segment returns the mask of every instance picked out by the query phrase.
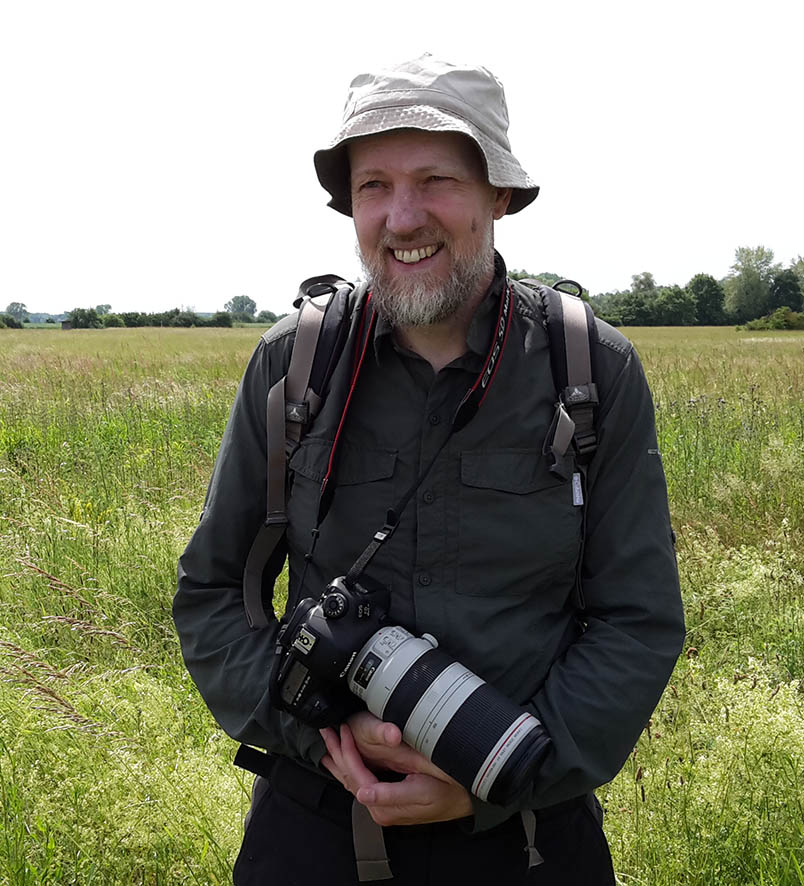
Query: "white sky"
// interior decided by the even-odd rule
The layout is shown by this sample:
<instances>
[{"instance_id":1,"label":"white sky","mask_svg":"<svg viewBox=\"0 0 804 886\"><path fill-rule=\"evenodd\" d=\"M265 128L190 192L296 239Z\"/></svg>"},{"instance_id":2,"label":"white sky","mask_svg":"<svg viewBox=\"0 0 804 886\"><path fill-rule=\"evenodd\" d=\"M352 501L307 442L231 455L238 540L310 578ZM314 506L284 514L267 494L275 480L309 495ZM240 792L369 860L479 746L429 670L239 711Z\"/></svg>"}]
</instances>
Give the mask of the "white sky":
<instances>
[{"instance_id":1,"label":"white sky","mask_svg":"<svg viewBox=\"0 0 804 886\"><path fill-rule=\"evenodd\" d=\"M353 277L358 271L351 221L329 209L313 170L311 154L337 130L349 80L359 72L431 51L452 61L478 61L494 71L507 88L513 152L543 190L535 205L497 224L497 243L510 268L555 272L579 280L594 293L629 286L631 275L649 269L660 283L684 283L698 271L725 276L737 246L764 244L784 263L804 251L804 177L801 173L804 5L797 0L650 3L615 0L512 3L507 0L390 4L362 2L315 3L206 2L202 0L8 0L0 5L0 307L22 300L30 311L57 311L109 302L115 310L161 310L180 305L216 311L233 295L248 294L261 308L288 311L301 278L330 271Z\"/></svg>"}]
</instances>

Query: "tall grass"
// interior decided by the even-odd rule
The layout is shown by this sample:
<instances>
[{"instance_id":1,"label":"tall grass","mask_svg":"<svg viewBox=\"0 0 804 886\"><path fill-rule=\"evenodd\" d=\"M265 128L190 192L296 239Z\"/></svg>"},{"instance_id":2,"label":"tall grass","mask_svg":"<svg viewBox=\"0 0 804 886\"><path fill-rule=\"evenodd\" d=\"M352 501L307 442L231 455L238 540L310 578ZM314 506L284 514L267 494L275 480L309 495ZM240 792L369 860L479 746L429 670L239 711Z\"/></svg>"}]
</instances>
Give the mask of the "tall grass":
<instances>
[{"instance_id":1,"label":"tall grass","mask_svg":"<svg viewBox=\"0 0 804 886\"><path fill-rule=\"evenodd\" d=\"M234 744L217 729L183 668L170 617L176 558L194 527L235 387L256 338L253 330L110 330L81 332L3 331L0 344L0 884L201 884L229 882L248 800L248 780L230 764ZM632 330L655 394L660 441L668 478L689 627L687 646L664 698L619 778L598 792L608 811L606 824L621 884L804 884L804 609L804 336L788 333L738 334L731 330L657 330Z\"/></svg>"}]
</instances>

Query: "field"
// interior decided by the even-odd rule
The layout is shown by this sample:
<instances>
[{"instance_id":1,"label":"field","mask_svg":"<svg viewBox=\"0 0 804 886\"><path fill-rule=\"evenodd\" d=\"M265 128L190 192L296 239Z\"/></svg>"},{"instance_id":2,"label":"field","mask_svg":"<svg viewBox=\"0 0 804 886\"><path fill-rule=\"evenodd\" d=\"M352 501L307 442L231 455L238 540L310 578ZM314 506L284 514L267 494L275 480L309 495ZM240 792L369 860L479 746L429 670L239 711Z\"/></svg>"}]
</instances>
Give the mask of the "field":
<instances>
[{"instance_id":1,"label":"field","mask_svg":"<svg viewBox=\"0 0 804 886\"><path fill-rule=\"evenodd\" d=\"M0 884L213 884L230 882L250 781L230 763L236 745L217 729L183 668L170 616L176 559L194 528L234 389L258 334L247 328L228 330L113 329L96 331L24 330L0 334ZM688 624L687 644L665 696L620 776L597 792L607 811L606 828L622 886L674 886L698 884L804 884L804 345L804 334L697 329L631 329L655 395L661 449L668 478Z\"/></svg>"}]
</instances>

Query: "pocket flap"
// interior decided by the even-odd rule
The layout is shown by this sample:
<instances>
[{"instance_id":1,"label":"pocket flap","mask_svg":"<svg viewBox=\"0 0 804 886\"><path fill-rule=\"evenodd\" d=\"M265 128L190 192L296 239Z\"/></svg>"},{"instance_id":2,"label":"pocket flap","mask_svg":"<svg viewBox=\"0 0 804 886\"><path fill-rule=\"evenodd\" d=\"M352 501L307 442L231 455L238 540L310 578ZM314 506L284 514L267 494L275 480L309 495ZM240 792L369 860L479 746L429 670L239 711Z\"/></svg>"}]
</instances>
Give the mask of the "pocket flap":
<instances>
[{"instance_id":1,"label":"pocket flap","mask_svg":"<svg viewBox=\"0 0 804 886\"><path fill-rule=\"evenodd\" d=\"M393 473L397 454L393 451L358 447L343 443L339 453L336 471L336 482L339 486L366 483L391 477ZM332 446L332 441L316 439L304 439L290 460L289 465L291 470L316 482L322 482L326 473Z\"/></svg>"},{"instance_id":2,"label":"pocket flap","mask_svg":"<svg viewBox=\"0 0 804 886\"><path fill-rule=\"evenodd\" d=\"M562 480L551 473L545 457L540 448L479 451L466 451L461 453L461 479L463 484L471 487L492 489L519 494L525 494L563 484Z\"/></svg>"}]
</instances>

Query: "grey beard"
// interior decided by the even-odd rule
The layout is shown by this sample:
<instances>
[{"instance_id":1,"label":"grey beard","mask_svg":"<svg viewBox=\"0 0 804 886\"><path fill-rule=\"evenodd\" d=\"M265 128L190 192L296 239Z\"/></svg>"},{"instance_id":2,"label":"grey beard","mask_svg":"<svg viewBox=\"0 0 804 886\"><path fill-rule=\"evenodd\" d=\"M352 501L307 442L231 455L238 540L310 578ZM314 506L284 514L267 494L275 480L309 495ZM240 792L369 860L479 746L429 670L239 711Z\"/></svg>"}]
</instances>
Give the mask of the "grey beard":
<instances>
[{"instance_id":1,"label":"grey beard","mask_svg":"<svg viewBox=\"0 0 804 886\"><path fill-rule=\"evenodd\" d=\"M488 236L478 251L467 257L456 256L452 270L445 281L430 280L426 275L414 281L389 277L382 258L376 259L376 252L368 259L357 250L372 292L372 302L380 315L395 327L426 327L442 322L456 313L465 303L476 295L479 289L494 272L493 230L489 228Z\"/></svg>"}]
</instances>

